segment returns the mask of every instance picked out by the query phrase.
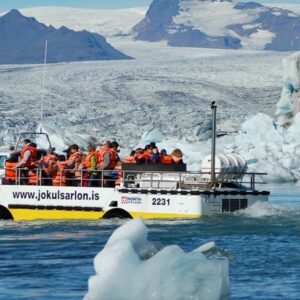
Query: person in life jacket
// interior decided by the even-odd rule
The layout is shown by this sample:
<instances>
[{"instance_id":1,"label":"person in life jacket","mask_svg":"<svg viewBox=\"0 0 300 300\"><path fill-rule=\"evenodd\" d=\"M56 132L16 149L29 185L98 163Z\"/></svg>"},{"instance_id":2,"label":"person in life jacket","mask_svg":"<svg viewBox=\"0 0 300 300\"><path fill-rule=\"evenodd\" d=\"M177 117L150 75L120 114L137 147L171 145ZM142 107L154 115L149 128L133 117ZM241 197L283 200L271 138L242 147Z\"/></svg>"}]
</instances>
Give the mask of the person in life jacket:
<instances>
[{"instance_id":1,"label":"person in life jacket","mask_svg":"<svg viewBox=\"0 0 300 300\"><path fill-rule=\"evenodd\" d=\"M146 163L148 163L153 154L152 148L151 148L150 144L149 144L145 146L143 153L144 157L146 161Z\"/></svg>"},{"instance_id":2,"label":"person in life jacket","mask_svg":"<svg viewBox=\"0 0 300 300\"><path fill-rule=\"evenodd\" d=\"M36 154L32 159L30 166L28 167L29 171L28 170L29 178L29 182L27 182L31 185L35 185L40 184L41 177L41 173L40 162L38 159L38 158ZM37 152L37 144L32 142L31 141L30 146L36 149Z\"/></svg>"},{"instance_id":3,"label":"person in life jacket","mask_svg":"<svg viewBox=\"0 0 300 300\"><path fill-rule=\"evenodd\" d=\"M111 143L110 141L106 141L103 145L99 147L98 152L98 161L97 168L101 170L108 169L112 169L110 168L111 160Z\"/></svg>"},{"instance_id":4,"label":"person in life jacket","mask_svg":"<svg viewBox=\"0 0 300 300\"><path fill-rule=\"evenodd\" d=\"M78 172L81 173L81 171L79 169L80 165L82 162L82 154L79 150L79 146L76 144L74 144L69 147L69 157L67 161L68 166L67 167L68 171L67 176L68 182L68 186L78 186L80 178L78 180ZM75 177L75 173L76 171L76 175Z\"/></svg>"},{"instance_id":5,"label":"person in life jacket","mask_svg":"<svg viewBox=\"0 0 300 300\"><path fill-rule=\"evenodd\" d=\"M35 146L31 143L29 139L24 139L23 142L23 146L22 150L20 154L20 160L16 167L17 168L26 168L30 167L31 163L33 160L37 155L37 150Z\"/></svg>"},{"instance_id":6,"label":"person in life jacket","mask_svg":"<svg viewBox=\"0 0 300 300\"><path fill-rule=\"evenodd\" d=\"M16 166L18 163L18 158L17 154L13 153L6 159L4 166L5 170L5 175L3 179L2 180L2 184L4 184L11 185L16 184L17 177L17 173Z\"/></svg>"},{"instance_id":7,"label":"person in life jacket","mask_svg":"<svg viewBox=\"0 0 300 300\"><path fill-rule=\"evenodd\" d=\"M136 164L146 164L147 162L147 157L145 156L144 149L141 148L137 148L135 151L135 155L134 157Z\"/></svg>"},{"instance_id":8,"label":"person in life jacket","mask_svg":"<svg viewBox=\"0 0 300 300\"><path fill-rule=\"evenodd\" d=\"M42 174L42 185L47 185L51 186L52 184L53 170L55 166L58 159L56 155L54 153L55 148L50 147L47 151L47 153L40 161L40 166L43 171Z\"/></svg>"},{"instance_id":9,"label":"person in life jacket","mask_svg":"<svg viewBox=\"0 0 300 300\"><path fill-rule=\"evenodd\" d=\"M98 162L97 169L101 171L99 175L101 180L100 181L102 185L109 185L113 183L113 181L111 177L111 172L114 168L116 164L116 162L114 158L114 152L112 149L112 143L109 141L107 141L99 148L98 153Z\"/></svg>"},{"instance_id":10,"label":"person in life jacket","mask_svg":"<svg viewBox=\"0 0 300 300\"><path fill-rule=\"evenodd\" d=\"M152 156L148 159L148 163L160 163L160 157L158 149L155 145L152 149Z\"/></svg>"},{"instance_id":11,"label":"person in life jacket","mask_svg":"<svg viewBox=\"0 0 300 300\"><path fill-rule=\"evenodd\" d=\"M111 144L111 167L114 168L115 168L117 164L120 160L118 153L120 152L119 147L119 146L118 142L114 141Z\"/></svg>"},{"instance_id":12,"label":"person in life jacket","mask_svg":"<svg viewBox=\"0 0 300 300\"><path fill-rule=\"evenodd\" d=\"M31 166L33 160L37 158L37 153L36 144L32 144L30 140L28 139L24 139L23 142L23 148L20 154L20 160L16 166L15 168L17 168L21 169L20 174L20 180L21 184L28 184L29 178L28 170Z\"/></svg>"},{"instance_id":13,"label":"person in life jacket","mask_svg":"<svg viewBox=\"0 0 300 300\"><path fill-rule=\"evenodd\" d=\"M160 163L163 164L171 164L173 163L172 156L167 154L167 153L166 149L162 149L160 152Z\"/></svg>"},{"instance_id":14,"label":"person in life jacket","mask_svg":"<svg viewBox=\"0 0 300 300\"><path fill-rule=\"evenodd\" d=\"M89 145L87 148L88 153L85 158L84 163L85 168L86 168L88 184L89 187L95 187L99 186L99 178L97 170L98 156L98 152L97 154L95 145Z\"/></svg>"},{"instance_id":15,"label":"person in life jacket","mask_svg":"<svg viewBox=\"0 0 300 300\"><path fill-rule=\"evenodd\" d=\"M53 186L66 186L67 180L66 176L67 172L67 171L64 169L68 167L68 163L65 159L65 157L64 155L60 155L59 154L58 159L53 169L53 175L52 180Z\"/></svg>"},{"instance_id":16,"label":"person in life jacket","mask_svg":"<svg viewBox=\"0 0 300 300\"><path fill-rule=\"evenodd\" d=\"M124 159L124 163L128 163L133 164L131 163L136 163L135 157L136 153L136 150L132 150L129 156L126 156Z\"/></svg>"}]
</instances>

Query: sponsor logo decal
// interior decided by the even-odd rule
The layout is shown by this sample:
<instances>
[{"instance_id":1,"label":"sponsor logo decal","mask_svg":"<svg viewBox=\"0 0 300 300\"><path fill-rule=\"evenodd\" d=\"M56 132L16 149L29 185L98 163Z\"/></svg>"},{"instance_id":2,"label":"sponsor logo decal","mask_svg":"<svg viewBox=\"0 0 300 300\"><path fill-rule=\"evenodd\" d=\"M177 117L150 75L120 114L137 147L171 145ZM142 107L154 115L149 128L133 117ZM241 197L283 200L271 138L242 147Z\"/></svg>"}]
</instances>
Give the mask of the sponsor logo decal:
<instances>
[{"instance_id":1,"label":"sponsor logo decal","mask_svg":"<svg viewBox=\"0 0 300 300\"><path fill-rule=\"evenodd\" d=\"M133 197L125 196L121 196L121 203L124 204L141 204L141 198L139 197Z\"/></svg>"}]
</instances>

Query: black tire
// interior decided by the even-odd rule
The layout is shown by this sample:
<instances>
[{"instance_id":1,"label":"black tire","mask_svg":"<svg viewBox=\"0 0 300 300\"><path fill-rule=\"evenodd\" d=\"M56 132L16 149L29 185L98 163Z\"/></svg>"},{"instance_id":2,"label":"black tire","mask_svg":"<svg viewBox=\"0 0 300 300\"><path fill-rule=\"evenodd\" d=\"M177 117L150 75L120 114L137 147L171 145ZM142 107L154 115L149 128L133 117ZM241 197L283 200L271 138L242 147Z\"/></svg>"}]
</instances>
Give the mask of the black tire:
<instances>
[{"instance_id":1,"label":"black tire","mask_svg":"<svg viewBox=\"0 0 300 300\"><path fill-rule=\"evenodd\" d=\"M118 208L114 209L112 209L106 212L103 217L105 219L117 218L122 219L132 219L132 216L126 211L122 209Z\"/></svg>"},{"instance_id":2,"label":"black tire","mask_svg":"<svg viewBox=\"0 0 300 300\"><path fill-rule=\"evenodd\" d=\"M6 207L0 206L0 220L13 220L13 217L9 210Z\"/></svg>"}]
</instances>

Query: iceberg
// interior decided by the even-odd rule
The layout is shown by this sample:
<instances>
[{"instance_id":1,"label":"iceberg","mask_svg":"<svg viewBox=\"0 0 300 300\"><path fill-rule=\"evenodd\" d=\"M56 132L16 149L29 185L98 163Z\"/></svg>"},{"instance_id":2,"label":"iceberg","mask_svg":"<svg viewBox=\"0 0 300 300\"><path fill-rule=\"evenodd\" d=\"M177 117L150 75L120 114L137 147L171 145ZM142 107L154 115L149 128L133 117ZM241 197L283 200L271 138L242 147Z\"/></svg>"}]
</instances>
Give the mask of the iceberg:
<instances>
[{"instance_id":1,"label":"iceberg","mask_svg":"<svg viewBox=\"0 0 300 300\"><path fill-rule=\"evenodd\" d=\"M235 136L233 141L228 145L224 139L218 139L219 149L224 149L228 153L237 153L243 156L247 163L250 171L260 172L264 172L268 173L267 181L280 183L300 180L300 174L299 170L300 164L299 152L300 146L300 53L296 53L283 60L283 86L280 100L276 107L276 115L274 119L264 113L259 113L247 119L241 126L240 132Z\"/></svg>"},{"instance_id":2,"label":"iceberg","mask_svg":"<svg viewBox=\"0 0 300 300\"><path fill-rule=\"evenodd\" d=\"M300 53L298 52L284 59L283 60L283 86L280 100L277 104L276 109L276 121L279 126L285 127L289 127L293 122L294 117L300 110L300 92L299 94L300 86Z\"/></svg>"},{"instance_id":3,"label":"iceberg","mask_svg":"<svg viewBox=\"0 0 300 300\"><path fill-rule=\"evenodd\" d=\"M229 296L229 265L228 258L217 251L214 242L203 245L191 252L187 253L175 245L163 247L156 245L147 240L148 230L142 219L131 220L115 230L103 249L94 259L95 275L88 280L88 291L83 300L136 299L158 299L162 300L177 299L219 299Z\"/></svg>"}]
</instances>

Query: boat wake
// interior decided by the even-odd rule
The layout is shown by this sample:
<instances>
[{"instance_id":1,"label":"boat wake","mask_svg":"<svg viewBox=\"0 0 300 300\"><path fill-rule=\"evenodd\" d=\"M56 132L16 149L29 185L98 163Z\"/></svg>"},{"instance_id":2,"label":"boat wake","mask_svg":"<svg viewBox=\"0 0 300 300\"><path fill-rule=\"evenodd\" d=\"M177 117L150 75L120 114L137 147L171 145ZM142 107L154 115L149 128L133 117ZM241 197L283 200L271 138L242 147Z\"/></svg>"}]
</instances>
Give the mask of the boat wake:
<instances>
[{"instance_id":1,"label":"boat wake","mask_svg":"<svg viewBox=\"0 0 300 300\"><path fill-rule=\"evenodd\" d=\"M269 202L261 202L259 201L245 209L240 211L235 212L236 215L240 215L245 216L251 218L261 218L271 216L280 216L291 213L292 209L290 208L276 205Z\"/></svg>"}]
</instances>

